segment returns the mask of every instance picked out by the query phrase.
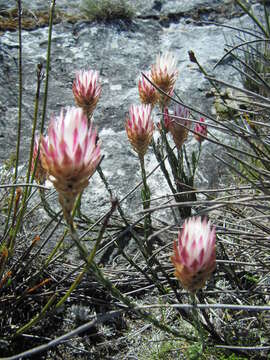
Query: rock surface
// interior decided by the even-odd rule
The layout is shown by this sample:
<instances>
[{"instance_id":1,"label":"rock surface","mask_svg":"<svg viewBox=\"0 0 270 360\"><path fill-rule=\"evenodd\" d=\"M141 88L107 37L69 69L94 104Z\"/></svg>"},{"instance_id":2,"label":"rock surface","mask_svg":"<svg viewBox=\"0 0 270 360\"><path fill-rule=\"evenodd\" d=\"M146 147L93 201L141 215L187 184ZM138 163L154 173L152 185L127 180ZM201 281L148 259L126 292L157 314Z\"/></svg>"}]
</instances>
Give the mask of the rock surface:
<instances>
[{"instance_id":1,"label":"rock surface","mask_svg":"<svg viewBox=\"0 0 270 360\"><path fill-rule=\"evenodd\" d=\"M238 26L239 22L246 23L247 17L240 18L231 1L206 0L180 1L146 1L138 0L136 4L137 17L130 24L119 20L109 24L90 23L86 21L80 21L73 24L67 22L55 25L53 29L52 46L52 55L46 125L52 113L58 113L63 106L75 105L71 88L76 69L99 69L102 82L102 95L94 116L102 141L102 151L105 156L102 166L109 181L118 196L122 198L140 179L140 171L137 157L128 143L124 128L125 117L130 105L139 102L137 84L140 72L149 68L158 53L169 50L174 53L178 60L179 70L179 77L176 88L178 93L186 103L204 112L209 112L213 99L207 99L205 93L211 87L197 69L197 66L189 61L188 51L193 50L201 64L210 72L213 66L223 54L225 42L235 34L234 30L200 22L209 19L224 20L224 14L229 18L224 21L227 25ZM18 69L18 33L6 31L0 37L0 142L0 157L1 163L15 153L16 136L18 85L17 75ZM21 150L21 164L27 159L34 108L34 100L36 85L36 67L39 62L45 65L46 59L48 28L44 27L31 31L23 31L23 104ZM197 184L205 186L216 186L221 170L211 157L211 153L217 151L216 146L204 142L203 147L203 162L197 177ZM106 203L108 197L99 178L95 175L89 190L94 196L87 197L86 206ZM221 65L216 70L219 77L231 82L238 82L237 72L230 67ZM151 180L151 190L157 196L169 190L160 185L161 176L158 172ZM25 5L33 10L48 8L50 1L24 1ZM75 6L78 10L79 1L73 1L71 6L69 1L57 1L58 8L72 13ZM151 170L156 162L151 150L146 158L147 171ZM193 149L197 144L191 135L186 146ZM13 1L5 1L0 8L7 8L13 6ZM195 13L198 22L193 21Z\"/></svg>"}]
</instances>

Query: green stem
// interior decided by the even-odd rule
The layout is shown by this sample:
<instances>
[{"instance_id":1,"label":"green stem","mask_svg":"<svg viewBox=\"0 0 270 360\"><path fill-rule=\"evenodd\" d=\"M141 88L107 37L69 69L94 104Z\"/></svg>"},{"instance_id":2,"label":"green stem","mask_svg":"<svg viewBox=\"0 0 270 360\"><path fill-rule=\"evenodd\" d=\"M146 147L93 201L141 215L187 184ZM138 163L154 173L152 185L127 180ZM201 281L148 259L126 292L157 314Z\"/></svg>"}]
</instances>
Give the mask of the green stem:
<instances>
[{"instance_id":1,"label":"green stem","mask_svg":"<svg viewBox=\"0 0 270 360\"><path fill-rule=\"evenodd\" d=\"M85 261L87 270L92 272L95 277L98 281L100 283L109 290L112 296L115 297L124 304L137 315L153 324L153 325L162 330L181 338L181 334L177 331L168 327L168 326L161 323L156 319L149 314L137 308L137 304L133 303L125 296L112 284L110 280L105 277L101 269L97 265L94 261L94 259L91 260L87 255L87 251L80 243L78 236L74 227L70 223L70 228L72 237L76 244L78 248L82 258Z\"/></svg>"},{"instance_id":2,"label":"green stem","mask_svg":"<svg viewBox=\"0 0 270 360\"><path fill-rule=\"evenodd\" d=\"M165 146L168 158L169 163L171 168L175 183L177 183L178 177L177 170L178 166L178 162L176 157L174 153L172 148L170 147L166 134L164 120L164 115L161 122L161 132L162 145ZM162 111L163 114L165 112L165 108L163 108Z\"/></svg>"},{"instance_id":3,"label":"green stem","mask_svg":"<svg viewBox=\"0 0 270 360\"><path fill-rule=\"evenodd\" d=\"M194 52L193 51L189 51L189 55L190 59L191 62L196 63L199 69L204 76L209 77L209 75L202 65L199 62L196 57ZM215 82L209 79L208 80L213 87L214 87L218 94L221 94L219 89L215 83Z\"/></svg>"},{"instance_id":4,"label":"green stem","mask_svg":"<svg viewBox=\"0 0 270 360\"><path fill-rule=\"evenodd\" d=\"M18 164L19 162L20 144L21 129L22 111L22 93L23 89L22 78L22 26L21 21L22 13L21 0L18 0L18 17L19 27L18 31L19 41L19 87L18 108L18 126L17 139L16 160L14 179L15 183L17 179Z\"/></svg>"},{"instance_id":5,"label":"green stem","mask_svg":"<svg viewBox=\"0 0 270 360\"><path fill-rule=\"evenodd\" d=\"M174 193L175 195L176 191L172 184L169 174L167 170L164 162L164 158L162 158L162 155L159 148L158 144L156 145L153 139L152 142L152 146L157 160L160 165L160 167L165 177L169 187L173 195Z\"/></svg>"},{"instance_id":6,"label":"green stem","mask_svg":"<svg viewBox=\"0 0 270 360\"><path fill-rule=\"evenodd\" d=\"M195 161L193 168L192 179L192 187L194 183L194 179L196 171L198 167L199 160L201 155L202 146L201 142L198 142L198 154Z\"/></svg>"},{"instance_id":7,"label":"green stem","mask_svg":"<svg viewBox=\"0 0 270 360\"><path fill-rule=\"evenodd\" d=\"M144 156L139 156L140 163L141 167L142 179L144 188L146 193L147 193L148 189L146 177L145 167L144 160ZM146 206L145 203L144 206Z\"/></svg>"},{"instance_id":8,"label":"green stem","mask_svg":"<svg viewBox=\"0 0 270 360\"><path fill-rule=\"evenodd\" d=\"M68 232L67 228L64 232L64 233L61 238L56 245L52 251L49 255L44 265L45 268L47 268L47 267L51 261L54 256L57 252L62 244L65 238L68 233Z\"/></svg>"},{"instance_id":9,"label":"green stem","mask_svg":"<svg viewBox=\"0 0 270 360\"><path fill-rule=\"evenodd\" d=\"M81 211L81 201L83 193L83 190L78 196L76 203L77 203L76 209L77 213L77 216L81 219L83 219L84 216Z\"/></svg>"},{"instance_id":10,"label":"green stem","mask_svg":"<svg viewBox=\"0 0 270 360\"><path fill-rule=\"evenodd\" d=\"M29 157L27 174L26 178L26 182L28 183L30 178L32 163L33 151L35 139L35 134L37 125L37 121L39 105L40 89L42 77L42 65L38 63L37 70L37 85L35 97L34 114L31 140ZM26 187L25 192L26 194L28 191L28 187ZM31 184L33 181L34 173L33 176L31 180ZM36 162L38 157L37 155ZM30 186L30 190L31 192L31 188ZM28 196L30 195L29 193Z\"/></svg>"},{"instance_id":11,"label":"green stem","mask_svg":"<svg viewBox=\"0 0 270 360\"><path fill-rule=\"evenodd\" d=\"M148 313L145 312L137 308L137 304L131 301L125 296L111 283L109 279L105 278L105 277L101 269L93 262L93 268L95 275L102 284L110 291L111 295L115 297L128 307L131 310L140 317L151 323L156 327L168 333L170 333L177 337L181 338L181 334L177 331L163 324Z\"/></svg>"},{"instance_id":12,"label":"green stem","mask_svg":"<svg viewBox=\"0 0 270 360\"><path fill-rule=\"evenodd\" d=\"M104 174L100 165L97 166L97 171L100 177L100 178L104 184L106 189L107 190L109 194L111 199L114 197L113 194L113 193L107 180ZM102 162L102 159L101 160Z\"/></svg>"},{"instance_id":13,"label":"green stem","mask_svg":"<svg viewBox=\"0 0 270 360\"><path fill-rule=\"evenodd\" d=\"M138 246L139 250L144 258L148 266L149 272L150 272L152 277L148 276L147 272L139 267L124 251L123 247L119 244L118 240L120 239L120 235L116 240L116 246L117 244L119 250L122 254L125 259L140 272L142 272L142 273L149 282L150 284L154 283L157 287L161 294L167 294L166 290L158 278L157 273L151 266L150 261L152 264L152 259L156 262L156 258L153 254L150 259L149 257L150 255L141 240L139 236L137 236L133 229L133 225L130 225L125 217L124 213L119 204L118 205L118 210L127 228L126 229L122 234L122 236L127 233L129 232L133 239L134 239Z\"/></svg>"},{"instance_id":14,"label":"green stem","mask_svg":"<svg viewBox=\"0 0 270 360\"><path fill-rule=\"evenodd\" d=\"M39 192L41 201L44 208L44 209L49 216L49 217L53 219L57 217L57 213L51 208L46 198L46 197L44 189L40 188L39 187Z\"/></svg>"},{"instance_id":15,"label":"green stem","mask_svg":"<svg viewBox=\"0 0 270 360\"><path fill-rule=\"evenodd\" d=\"M100 230L99 234L94 246L89 255L87 250L81 243L75 228L72 220L68 222L69 227L72 238L78 248L82 258L86 261L87 264L72 284L69 289L63 297L56 303L56 308L60 307L69 297L70 295L76 288L80 283L84 275L87 271L89 266L91 265L93 261L102 239L110 218L115 210L118 203L117 201L113 201L112 206L110 211L107 215Z\"/></svg>"},{"instance_id":16,"label":"green stem","mask_svg":"<svg viewBox=\"0 0 270 360\"><path fill-rule=\"evenodd\" d=\"M46 113L47 104L48 92L49 79L50 69L51 51L51 47L52 31L53 25L54 11L56 0L52 0L51 2L49 16L49 26L47 54L46 68L45 87L44 94L43 109L42 113L41 130L40 129L41 134L43 133L44 129Z\"/></svg>"},{"instance_id":17,"label":"green stem","mask_svg":"<svg viewBox=\"0 0 270 360\"><path fill-rule=\"evenodd\" d=\"M270 28L269 15L266 5L266 0L264 0L264 13L265 19L267 26L267 31L269 35L270 33Z\"/></svg>"},{"instance_id":18,"label":"green stem","mask_svg":"<svg viewBox=\"0 0 270 360\"><path fill-rule=\"evenodd\" d=\"M18 335L24 332L30 328L37 323L40 319L44 317L50 307L54 301L56 297L56 294L54 294L49 300L43 308L39 314L38 314L27 323L27 324L20 328L16 331L16 335Z\"/></svg>"},{"instance_id":19,"label":"green stem","mask_svg":"<svg viewBox=\"0 0 270 360\"><path fill-rule=\"evenodd\" d=\"M86 265L85 267L77 277L70 287L69 289L64 296L60 299L56 305L56 308L60 307L67 299L80 283L84 275L87 271L88 267ZM103 237L106 226L103 226L100 232L97 240L92 250L91 251L89 256L87 256L87 264L91 264L95 256L101 241ZM80 248L80 241L76 231L73 225L74 224L69 224L72 237L72 238L78 247L78 245L79 244L80 250L79 248L81 255L83 252L84 256L87 254L87 249L82 246Z\"/></svg>"},{"instance_id":20,"label":"green stem","mask_svg":"<svg viewBox=\"0 0 270 360\"><path fill-rule=\"evenodd\" d=\"M17 0L18 6L18 40L19 44L18 49L18 65L19 88L18 99L18 120L17 135L16 154L16 158L13 181L15 185L17 180L19 160L20 146L21 129L22 111L22 89L23 91L22 82L22 21L21 23L22 11L21 0ZM10 201L9 206L7 218L5 226L4 235L7 232L11 215L14 200L15 196L16 188L12 188L12 192Z\"/></svg>"},{"instance_id":21,"label":"green stem","mask_svg":"<svg viewBox=\"0 0 270 360\"><path fill-rule=\"evenodd\" d=\"M42 80L43 76L42 71L42 65L38 63L37 68L37 85L35 97L34 116L33 123L32 136L30 150L29 159L28 170L30 175L31 169L31 165L32 161L34 144L35 140L35 134L37 122L38 112L39 108L40 90ZM32 184L34 180L40 152L40 140L39 138L38 151L35 160L30 182ZM27 198L30 196L32 189L30 186L28 193ZM28 176L27 179L29 179Z\"/></svg>"},{"instance_id":22,"label":"green stem","mask_svg":"<svg viewBox=\"0 0 270 360\"><path fill-rule=\"evenodd\" d=\"M147 184L147 179L145 169L144 157L143 155L139 155L141 170L143 184L143 188L141 194L143 205L143 209L146 210L150 208L150 203L151 197L150 190ZM151 229L151 216L149 212L145 217L144 220L144 233L145 241L147 241L147 239L152 232ZM151 255L152 253L151 245L147 244L148 252L149 250Z\"/></svg>"},{"instance_id":23,"label":"green stem","mask_svg":"<svg viewBox=\"0 0 270 360\"><path fill-rule=\"evenodd\" d=\"M200 339L201 345L201 354L203 354L205 349L205 342L204 331L201 323L199 317L199 310L197 306L197 302L196 297L194 293L190 293L190 295L193 307L192 312L193 313L194 325L198 333Z\"/></svg>"},{"instance_id":24,"label":"green stem","mask_svg":"<svg viewBox=\"0 0 270 360\"><path fill-rule=\"evenodd\" d=\"M78 236L76 230L73 225L73 221L68 221L72 238L78 248L82 259L85 261L86 265L85 269L79 275L75 281L77 286L82 276L86 270L91 271L97 280L110 291L111 295L119 300L127 306L131 310L141 317L148 321L158 328L174 335L181 338L181 334L175 330L170 328L166 325L161 324L158 320L154 318L149 314L137 308L137 305L133 303L125 296L113 285L109 279L105 278L101 270L94 261L94 257L100 241L107 226L108 221L116 207L118 203L114 202L112 206L111 210L105 220L101 231L95 247L92 251L89 256L86 248L82 245ZM58 302L57 306L60 306L60 302Z\"/></svg>"},{"instance_id":25,"label":"green stem","mask_svg":"<svg viewBox=\"0 0 270 360\"><path fill-rule=\"evenodd\" d=\"M87 271L87 267L85 267L77 277L63 297L58 301L55 307L56 309L60 307L69 297L71 294L81 282L82 279L84 275Z\"/></svg>"},{"instance_id":26,"label":"green stem","mask_svg":"<svg viewBox=\"0 0 270 360\"><path fill-rule=\"evenodd\" d=\"M254 22L261 30L266 37L267 38L269 38L269 33L266 31L264 26L263 25L253 13L239 0L236 0L236 2L243 10Z\"/></svg>"},{"instance_id":27,"label":"green stem","mask_svg":"<svg viewBox=\"0 0 270 360\"><path fill-rule=\"evenodd\" d=\"M40 90L41 78L41 71L42 67L38 64L37 75L37 86L35 98L34 117L33 121L32 132L30 150L28 164L28 168L26 178L26 183L29 183L31 171L32 163L33 150L35 138L35 134L37 122L38 108ZM22 199L20 212L17 220L15 229L12 235L12 242L14 243L16 237L21 225L22 221L26 208L26 204L27 200L31 193L32 188L27 186L26 186L24 190L23 199ZM31 179L31 183L33 182L34 174L36 166L36 163L34 168L33 175ZM35 163L36 162L37 162L38 157L37 155ZM39 189L39 190L44 192L44 189Z\"/></svg>"},{"instance_id":28,"label":"green stem","mask_svg":"<svg viewBox=\"0 0 270 360\"><path fill-rule=\"evenodd\" d=\"M17 330L16 335L17 335L25 331L30 328L34 325L40 320L42 319L55 300L56 298L56 294L54 294L49 300L43 308L42 311L33 318L25 325L21 328ZM55 309L61 306L64 302L70 295L73 290L77 287L81 280L85 272L85 268L75 280L70 288L64 296L58 302L55 307ZM73 223L72 217L71 216L70 227L72 237L76 244L79 248L81 253L85 255L87 251L80 242L75 229ZM63 243L62 242L66 234L66 231L57 246L54 250L60 246L59 243ZM53 255L51 253L51 255L46 262L45 266L47 266L49 263ZM55 253L55 251L52 252Z\"/></svg>"},{"instance_id":29,"label":"green stem","mask_svg":"<svg viewBox=\"0 0 270 360\"><path fill-rule=\"evenodd\" d=\"M44 266L47 267L51 261L54 256L57 252L62 244L65 238L68 233L68 229L67 228L64 232L64 233L61 238L58 242L55 247L50 254L47 259ZM75 204L74 209L73 209L71 217L74 218L74 217L79 205L80 205L80 198L78 197Z\"/></svg>"},{"instance_id":30,"label":"green stem","mask_svg":"<svg viewBox=\"0 0 270 360\"><path fill-rule=\"evenodd\" d=\"M105 187L109 194L111 199L115 198L114 197L113 193L105 176L100 165L104 157L104 155L103 155L96 169L101 179L105 186ZM89 220L86 216L82 214L81 209L81 200L83 192L83 191L79 194L78 199L78 205L77 207L78 217L84 220L89 221Z\"/></svg>"}]
</instances>

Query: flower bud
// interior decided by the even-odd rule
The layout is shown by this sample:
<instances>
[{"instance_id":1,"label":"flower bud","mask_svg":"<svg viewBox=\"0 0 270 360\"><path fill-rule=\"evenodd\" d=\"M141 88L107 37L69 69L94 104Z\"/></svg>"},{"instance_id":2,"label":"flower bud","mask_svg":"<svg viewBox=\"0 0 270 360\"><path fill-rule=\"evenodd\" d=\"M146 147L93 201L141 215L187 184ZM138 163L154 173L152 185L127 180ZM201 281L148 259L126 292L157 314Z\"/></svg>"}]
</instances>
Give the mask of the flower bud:
<instances>
[{"instance_id":1,"label":"flower bud","mask_svg":"<svg viewBox=\"0 0 270 360\"><path fill-rule=\"evenodd\" d=\"M78 106L82 108L85 114L87 115L88 119L90 119L98 101L101 93L101 86L99 83L99 77L97 71L90 70L86 71L87 70L82 70L77 72L72 88L75 100Z\"/></svg>"},{"instance_id":2,"label":"flower bud","mask_svg":"<svg viewBox=\"0 0 270 360\"><path fill-rule=\"evenodd\" d=\"M131 144L134 149L140 156L144 156L146 152L153 135L154 127L154 123L151 117L151 105L131 105L129 112L129 117L126 121L126 130L128 138Z\"/></svg>"},{"instance_id":3,"label":"flower bud","mask_svg":"<svg viewBox=\"0 0 270 360\"><path fill-rule=\"evenodd\" d=\"M57 118L52 117L50 122L47 136L41 138L41 160L43 168L48 172L50 178L59 194L59 200L63 208L65 216L69 215L73 208L76 197L88 184L89 179L93 174L100 160L100 146L96 141L97 135L96 130L92 130L92 126L88 127L88 120L82 109L72 108L67 108L66 113L62 110L60 114Z\"/></svg>"},{"instance_id":4,"label":"flower bud","mask_svg":"<svg viewBox=\"0 0 270 360\"><path fill-rule=\"evenodd\" d=\"M202 142L206 139L203 138L206 137L207 137L207 126L208 125L204 124L205 120L202 116L200 119L200 123L196 123L196 124L194 128L194 136L197 141L201 143ZM202 137L203 135L204 137Z\"/></svg>"},{"instance_id":5,"label":"flower bud","mask_svg":"<svg viewBox=\"0 0 270 360\"><path fill-rule=\"evenodd\" d=\"M152 65L151 72L151 79L152 77L154 83L166 93L170 93L175 84L178 74L177 68L176 67L177 63L175 57L170 53L168 52L164 54L163 55L159 54L156 59L156 63Z\"/></svg>"},{"instance_id":6,"label":"flower bud","mask_svg":"<svg viewBox=\"0 0 270 360\"><path fill-rule=\"evenodd\" d=\"M201 221L201 217L194 218L194 217L185 221L182 231L178 233L178 238L174 243L174 254L171 258L175 268L175 275L180 281L183 287L189 291L194 292L203 287L206 281L214 270L216 265L216 253L215 246L216 240L215 227L211 227L211 223L205 219Z\"/></svg>"},{"instance_id":7,"label":"flower bud","mask_svg":"<svg viewBox=\"0 0 270 360\"><path fill-rule=\"evenodd\" d=\"M140 100L142 104L149 104L153 107L156 103L158 99L158 96L157 91L153 85L142 75L141 79L139 80L138 87L139 92ZM149 71L147 74L146 72L146 76L151 80L151 75Z\"/></svg>"},{"instance_id":8,"label":"flower bud","mask_svg":"<svg viewBox=\"0 0 270 360\"><path fill-rule=\"evenodd\" d=\"M183 106L178 104L175 108L174 113L174 117L170 118L169 125L168 123L168 128L170 132L171 133L175 144L178 149L180 150L184 142L186 141L191 123L189 120L190 112L188 109Z\"/></svg>"}]
</instances>

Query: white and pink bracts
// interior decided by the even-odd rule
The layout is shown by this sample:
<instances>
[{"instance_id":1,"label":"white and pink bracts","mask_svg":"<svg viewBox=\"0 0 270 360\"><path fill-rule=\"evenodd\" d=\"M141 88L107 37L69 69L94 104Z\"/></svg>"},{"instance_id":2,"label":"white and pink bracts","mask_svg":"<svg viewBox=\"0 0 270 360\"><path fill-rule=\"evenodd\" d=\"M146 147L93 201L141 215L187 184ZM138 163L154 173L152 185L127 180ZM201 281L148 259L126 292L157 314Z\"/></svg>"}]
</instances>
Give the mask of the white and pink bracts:
<instances>
[{"instance_id":1,"label":"white and pink bracts","mask_svg":"<svg viewBox=\"0 0 270 360\"><path fill-rule=\"evenodd\" d=\"M158 99L158 94L154 86L142 75L141 74L141 78L138 83L138 89L141 103L144 104L149 104L153 107L157 101ZM150 72L146 72L146 76L151 80L152 80Z\"/></svg>"},{"instance_id":2,"label":"white and pink bracts","mask_svg":"<svg viewBox=\"0 0 270 360\"><path fill-rule=\"evenodd\" d=\"M183 286L183 287L192 292L203 287L207 279L208 279L215 268L216 262L216 238L215 227L212 227L210 221L202 220L200 216L196 218L191 218L185 221L182 231L178 233L178 238L174 243L174 254L171 259L175 267L175 276L179 279Z\"/></svg>"},{"instance_id":3,"label":"white and pink bracts","mask_svg":"<svg viewBox=\"0 0 270 360\"><path fill-rule=\"evenodd\" d=\"M170 93L174 87L176 81L178 76L177 63L176 58L169 52L164 53L166 54L159 54L156 59L156 63L152 65L151 72L151 77L154 83L164 91L167 93Z\"/></svg>"},{"instance_id":4,"label":"white and pink bracts","mask_svg":"<svg viewBox=\"0 0 270 360\"><path fill-rule=\"evenodd\" d=\"M97 142L97 135L96 130L92 130L91 125L89 128L87 118L82 109L72 107L61 111L60 116L51 118L48 130L48 135L41 138L41 160L43 168L45 169L59 194L59 199L65 199L66 205L70 209L66 211L71 211L76 197L88 184L89 179L93 174L100 160L100 146ZM62 206L64 204L60 201Z\"/></svg>"},{"instance_id":5,"label":"white and pink bracts","mask_svg":"<svg viewBox=\"0 0 270 360\"><path fill-rule=\"evenodd\" d=\"M129 116L126 121L126 129L127 135L131 144L134 149L140 156L144 156L146 152L153 135L154 128L154 124L153 120L151 116L151 105L146 105L131 105L129 112Z\"/></svg>"},{"instance_id":6,"label":"white and pink bracts","mask_svg":"<svg viewBox=\"0 0 270 360\"><path fill-rule=\"evenodd\" d=\"M99 83L99 75L97 71L91 70L82 70L77 72L72 88L74 97L76 102L78 106L82 108L89 119L93 112L99 99L101 92L101 86Z\"/></svg>"}]
</instances>

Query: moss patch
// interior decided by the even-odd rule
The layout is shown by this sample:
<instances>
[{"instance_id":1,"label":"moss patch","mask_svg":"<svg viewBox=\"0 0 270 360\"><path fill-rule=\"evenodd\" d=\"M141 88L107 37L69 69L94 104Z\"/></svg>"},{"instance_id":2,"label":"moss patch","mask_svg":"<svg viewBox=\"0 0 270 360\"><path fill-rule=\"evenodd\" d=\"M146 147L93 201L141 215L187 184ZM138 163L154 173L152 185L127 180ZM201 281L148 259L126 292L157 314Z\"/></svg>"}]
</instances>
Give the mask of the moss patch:
<instances>
[{"instance_id":1,"label":"moss patch","mask_svg":"<svg viewBox=\"0 0 270 360\"><path fill-rule=\"evenodd\" d=\"M134 10L126 0L83 0L82 10L90 21L97 21L106 22L115 20L120 19L127 20L131 20L134 16Z\"/></svg>"},{"instance_id":2,"label":"moss patch","mask_svg":"<svg viewBox=\"0 0 270 360\"><path fill-rule=\"evenodd\" d=\"M24 10L22 17L22 29L27 30L34 30L40 27L44 27L48 26L49 22L49 13L46 11L37 11L35 12L27 10ZM18 13L16 8L14 8L9 10L0 12L0 31L16 31L18 27ZM80 19L81 19L81 16L77 16L69 15L57 9L54 15L54 25L63 21L73 22L74 23Z\"/></svg>"}]
</instances>

